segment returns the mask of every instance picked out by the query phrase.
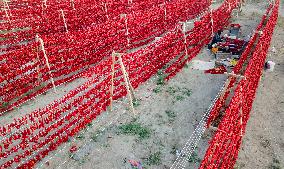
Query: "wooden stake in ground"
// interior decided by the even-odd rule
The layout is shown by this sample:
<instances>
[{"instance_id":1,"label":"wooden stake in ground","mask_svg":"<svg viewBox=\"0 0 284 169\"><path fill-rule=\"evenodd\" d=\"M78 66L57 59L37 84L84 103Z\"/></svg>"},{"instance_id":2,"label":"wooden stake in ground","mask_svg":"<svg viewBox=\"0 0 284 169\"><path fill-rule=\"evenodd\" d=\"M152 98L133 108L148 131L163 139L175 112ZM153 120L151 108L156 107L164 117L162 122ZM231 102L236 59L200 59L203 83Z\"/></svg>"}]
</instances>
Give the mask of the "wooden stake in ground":
<instances>
[{"instance_id":1,"label":"wooden stake in ground","mask_svg":"<svg viewBox=\"0 0 284 169\"><path fill-rule=\"evenodd\" d=\"M109 19L108 15L107 4L107 3L102 4L104 5L104 11L105 9L107 19Z\"/></svg>"},{"instance_id":2,"label":"wooden stake in ground","mask_svg":"<svg viewBox=\"0 0 284 169\"><path fill-rule=\"evenodd\" d=\"M47 6L47 0L43 0L43 5L45 8L46 10Z\"/></svg>"},{"instance_id":3,"label":"wooden stake in ground","mask_svg":"<svg viewBox=\"0 0 284 169\"><path fill-rule=\"evenodd\" d=\"M60 9L63 20L65 29L68 34L67 22L66 24L66 22L64 13L62 9L61 10Z\"/></svg>"},{"instance_id":4,"label":"wooden stake in ground","mask_svg":"<svg viewBox=\"0 0 284 169\"><path fill-rule=\"evenodd\" d=\"M182 29L181 27L184 37L184 43L186 55L186 59L188 56L188 50L187 49L188 45L187 47L186 33L186 22L182 22Z\"/></svg>"},{"instance_id":5,"label":"wooden stake in ground","mask_svg":"<svg viewBox=\"0 0 284 169\"><path fill-rule=\"evenodd\" d=\"M211 14L211 18L212 30L212 37L214 37L214 26L213 13L213 9L210 10Z\"/></svg>"},{"instance_id":6,"label":"wooden stake in ground","mask_svg":"<svg viewBox=\"0 0 284 169\"><path fill-rule=\"evenodd\" d=\"M118 60L120 64L123 75L124 80L125 82L128 95L130 106L131 110L135 116L134 108L133 103L133 101L132 94L130 94L134 91L131 92L130 84L128 78L127 71L126 73L125 67L122 60L121 55L123 54L117 53L116 52L116 56L118 57Z\"/></svg>"},{"instance_id":7,"label":"wooden stake in ground","mask_svg":"<svg viewBox=\"0 0 284 169\"><path fill-rule=\"evenodd\" d=\"M4 0L3 4L4 2L4 8L5 14L7 18L8 22L10 22L10 15L8 14L9 6L6 0Z\"/></svg>"},{"instance_id":8,"label":"wooden stake in ground","mask_svg":"<svg viewBox=\"0 0 284 169\"><path fill-rule=\"evenodd\" d=\"M128 27L128 23L127 14L121 14L120 16L121 18L125 18L125 26L126 32L127 42L127 46L131 45L130 44L129 33Z\"/></svg>"},{"instance_id":9,"label":"wooden stake in ground","mask_svg":"<svg viewBox=\"0 0 284 169\"><path fill-rule=\"evenodd\" d=\"M56 88L55 85L51 71L48 58L46 54L45 48L44 47L44 43L42 39L37 35L36 36L36 41L39 41L41 46L41 49L43 52L47 67L48 67L49 71L48 70L50 77L50 79L52 83L54 91L56 92Z\"/></svg>"},{"instance_id":10,"label":"wooden stake in ground","mask_svg":"<svg viewBox=\"0 0 284 169\"><path fill-rule=\"evenodd\" d=\"M75 9L74 4L74 0L71 0L71 6L74 11Z\"/></svg>"},{"instance_id":11,"label":"wooden stake in ground","mask_svg":"<svg viewBox=\"0 0 284 169\"><path fill-rule=\"evenodd\" d=\"M110 108L112 112L113 109L113 98L114 84L114 72L115 58L115 53L113 50L112 57L112 63L111 67L112 71L111 76L111 81L110 96Z\"/></svg>"},{"instance_id":12,"label":"wooden stake in ground","mask_svg":"<svg viewBox=\"0 0 284 169\"><path fill-rule=\"evenodd\" d=\"M39 53L40 49L40 47L38 46L36 47L36 51L37 57L35 63L38 62L40 63ZM40 65L41 64L37 65L36 69L38 74L38 80L40 83L41 76L40 67L39 69Z\"/></svg>"}]
</instances>

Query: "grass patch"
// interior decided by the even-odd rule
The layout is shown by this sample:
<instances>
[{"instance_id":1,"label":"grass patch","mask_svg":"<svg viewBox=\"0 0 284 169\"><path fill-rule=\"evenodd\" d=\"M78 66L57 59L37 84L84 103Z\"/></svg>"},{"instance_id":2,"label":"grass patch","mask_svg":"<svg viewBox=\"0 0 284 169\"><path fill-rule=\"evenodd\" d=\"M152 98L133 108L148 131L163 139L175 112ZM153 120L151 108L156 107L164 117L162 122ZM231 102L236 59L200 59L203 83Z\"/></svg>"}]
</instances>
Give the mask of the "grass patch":
<instances>
[{"instance_id":1,"label":"grass patch","mask_svg":"<svg viewBox=\"0 0 284 169\"><path fill-rule=\"evenodd\" d=\"M157 165L161 164L161 152L159 151L160 152L156 152L152 154L150 154L150 156L146 159L145 163L148 165Z\"/></svg>"},{"instance_id":2,"label":"grass patch","mask_svg":"<svg viewBox=\"0 0 284 169\"><path fill-rule=\"evenodd\" d=\"M133 135L137 135L140 139L144 139L149 138L151 134L151 130L147 128L142 126L142 125L138 123L132 122L132 123L121 125L123 126L119 126L119 133L122 134Z\"/></svg>"},{"instance_id":3,"label":"grass patch","mask_svg":"<svg viewBox=\"0 0 284 169\"><path fill-rule=\"evenodd\" d=\"M178 95L175 97L177 101L181 101L185 99L185 97L181 95Z\"/></svg>"},{"instance_id":4,"label":"grass patch","mask_svg":"<svg viewBox=\"0 0 284 169\"><path fill-rule=\"evenodd\" d=\"M185 88L183 88L182 91L183 95L187 96L187 97L191 96L192 92L192 90Z\"/></svg>"},{"instance_id":5,"label":"grass patch","mask_svg":"<svg viewBox=\"0 0 284 169\"><path fill-rule=\"evenodd\" d=\"M179 91L181 89L179 87L175 88L174 87L170 87L165 91L167 92L172 95L173 95Z\"/></svg>"},{"instance_id":6,"label":"grass patch","mask_svg":"<svg viewBox=\"0 0 284 169\"><path fill-rule=\"evenodd\" d=\"M165 85L165 80L164 80L166 76L163 72L162 70L159 70L157 74L158 75L158 79L156 84L159 85Z\"/></svg>"},{"instance_id":7,"label":"grass patch","mask_svg":"<svg viewBox=\"0 0 284 169\"><path fill-rule=\"evenodd\" d=\"M85 137L82 133L77 136L75 137L80 140L81 140L85 138Z\"/></svg>"},{"instance_id":8,"label":"grass patch","mask_svg":"<svg viewBox=\"0 0 284 169\"><path fill-rule=\"evenodd\" d=\"M158 86L154 89L153 90L154 93L158 93L162 91L162 88L159 86Z\"/></svg>"},{"instance_id":9,"label":"grass patch","mask_svg":"<svg viewBox=\"0 0 284 169\"><path fill-rule=\"evenodd\" d=\"M185 99L185 97L187 97L191 96L192 92L192 90L191 89L176 87L168 87L166 91L168 93L175 98L175 101L172 102L176 103L174 102L176 101L181 101Z\"/></svg>"},{"instance_id":10,"label":"grass patch","mask_svg":"<svg viewBox=\"0 0 284 169\"><path fill-rule=\"evenodd\" d=\"M133 105L134 107L138 107L141 103L139 102L142 100L138 99L135 99L137 98L133 99Z\"/></svg>"},{"instance_id":11,"label":"grass patch","mask_svg":"<svg viewBox=\"0 0 284 169\"><path fill-rule=\"evenodd\" d=\"M269 167L269 169L281 169L280 162L277 158L273 157L273 159L272 163Z\"/></svg>"},{"instance_id":12,"label":"grass patch","mask_svg":"<svg viewBox=\"0 0 284 169\"><path fill-rule=\"evenodd\" d=\"M99 131L97 132L91 133L90 139L94 142L97 142L98 140L98 136L102 133Z\"/></svg>"},{"instance_id":13,"label":"grass patch","mask_svg":"<svg viewBox=\"0 0 284 169\"><path fill-rule=\"evenodd\" d=\"M196 152L192 152L194 153L188 158L188 162L191 163L196 163L194 164L199 163L201 162L201 160L198 156Z\"/></svg>"},{"instance_id":14,"label":"grass patch","mask_svg":"<svg viewBox=\"0 0 284 169\"><path fill-rule=\"evenodd\" d=\"M170 122L173 122L174 121L176 117L176 113L175 112L170 110L166 110L165 113L166 113L168 117Z\"/></svg>"},{"instance_id":15,"label":"grass patch","mask_svg":"<svg viewBox=\"0 0 284 169\"><path fill-rule=\"evenodd\" d=\"M3 102L1 106L0 105L0 109L5 109L11 104L8 102Z\"/></svg>"},{"instance_id":16,"label":"grass patch","mask_svg":"<svg viewBox=\"0 0 284 169\"><path fill-rule=\"evenodd\" d=\"M189 68L189 66L190 65L186 64L185 63L184 68Z\"/></svg>"}]
</instances>

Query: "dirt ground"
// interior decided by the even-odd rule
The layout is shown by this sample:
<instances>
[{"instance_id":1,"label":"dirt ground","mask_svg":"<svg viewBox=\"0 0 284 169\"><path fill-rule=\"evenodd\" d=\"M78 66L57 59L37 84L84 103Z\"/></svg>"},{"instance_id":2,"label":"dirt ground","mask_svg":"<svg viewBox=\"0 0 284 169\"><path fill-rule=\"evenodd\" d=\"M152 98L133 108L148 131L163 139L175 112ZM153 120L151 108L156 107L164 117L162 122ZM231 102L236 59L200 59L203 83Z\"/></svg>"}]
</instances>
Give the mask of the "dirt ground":
<instances>
[{"instance_id":1,"label":"dirt ground","mask_svg":"<svg viewBox=\"0 0 284 169\"><path fill-rule=\"evenodd\" d=\"M182 148L191 135L209 106L220 90L226 79L225 75L208 75L199 70L192 69L192 62L175 77L164 85L156 85L160 75L155 76L135 90L135 112L136 116L129 110L127 98L120 99L114 103L114 110L105 112L92 123L87 129L82 131L75 137L71 139L37 164L36 168L60 169L67 168L122 169L132 169L128 160L141 161L143 168L164 169L170 168L177 156L177 152ZM283 165L284 153L283 113L284 107L284 73L284 18L282 14L282 21L278 25L274 35L272 46L276 47L277 53L270 52L268 58L276 63L275 72L265 72L260 84L254 106L237 163L235 167L251 169L256 167L265 169L277 165ZM0 119L0 123L7 123L16 117L40 108L56 99L60 98L70 90L83 83L86 79L82 78L70 83L59 87L57 93L50 91L34 100L29 102ZM234 22L240 23L243 27L243 36L252 32L259 22L262 15L265 11L265 2L256 4L247 4L238 18L234 18ZM198 168L208 145L209 137L202 137L192 158L188 159L186 168ZM209 61L213 59L206 49L193 60ZM78 150L73 153L69 152L72 147Z\"/></svg>"}]
</instances>

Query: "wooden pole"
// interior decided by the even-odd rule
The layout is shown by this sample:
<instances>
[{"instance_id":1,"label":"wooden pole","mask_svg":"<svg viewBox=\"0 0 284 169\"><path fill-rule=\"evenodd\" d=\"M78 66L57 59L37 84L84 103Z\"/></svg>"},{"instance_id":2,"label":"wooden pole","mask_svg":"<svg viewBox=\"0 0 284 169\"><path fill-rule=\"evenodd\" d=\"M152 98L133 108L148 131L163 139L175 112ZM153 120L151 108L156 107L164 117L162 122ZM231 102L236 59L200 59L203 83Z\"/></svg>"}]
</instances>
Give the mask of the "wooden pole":
<instances>
[{"instance_id":1,"label":"wooden pole","mask_svg":"<svg viewBox=\"0 0 284 169\"><path fill-rule=\"evenodd\" d=\"M4 8L5 14L7 18L9 23L10 23L10 17L8 13L9 7L6 0L4 0Z\"/></svg>"},{"instance_id":2,"label":"wooden pole","mask_svg":"<svg viewBox=\"0 0 284 169\"><path fill-rule=\"evenodd\" d=\"M43 0L43 4L45 7L46 9L47 7L47 0Z\"/></svg>"},{"instance_id":3,"label":"wooden pole","mask_svg":"<svg viewBox=\"0 0 284 169\"><path fill-rule=\"evenodd\" d=\"M188 56L187 44L186 35L186 27L185 22L182 22L182 29L181 27L184 37L184 43L186 55L187 58Z\"/></svg>"},{"instance_id":4,"label":"wooden pole","mask_svg":"<svg viewBox=\"0 0 284 169\"><path fill-rule=\"evenodd\" d=\"M130 89L130 85L128 81L127 75L124 65L122 61L121 54L119 53L117 53L118 59L120 64L124 79L126 86L127 91L130 104L130 107L134 115L135 115L133 103L133 101Z\"/></svg>"},{"instance_id":5,"label":"wooden pole","mask_svg":"<svg viewBox=\"0 0 284 169\"><path fill-rule=\"evenodd\" d=\"M228 73L229 72L224 72L225 75L232 76L234 77L243 79L244 78L245 80L245 76L235 74L234 72Z\"/></svg>"},{"instance_id":6,"label":"wooden pole","mask_svg":"<svg viewBox=\"0 0 284 169\"><path fill-rule=\"evenodd\" d=\"M242 120L243 116L242 108L243 102L243 98L244 100L243 95L243 88L241 85L241 96L240 103L241 101L240 106L241 106L240 109L240 118L241 132L241 136L243 136L243 128L242 123L243 125L243 118Z\"/></svg>"},{"instance_id":7,"label":"wooden pole","mask_svg":"<svg viewBox=\"0 0 284 169\"><path fill-rule=\"evenodd\" d=\"M105 10L107 19L109 19L108 15L107 4L108 3L104 3Z\"/></svg>"},{"instance_id":8,"label":"wooden pole","mask_svg":"<svg viewBox=\"0 0 284 169\"><path fill-rule=\"evenodd\" d=\"M51 71L50 64L49 66L49 61L44 47L44 43L42 39L37 35L36 36L36 40L40 42L41 48L41 49L43 52L47 67L48 67L49 71L48 71L50 76L50 80L51 80L53 87L55 93L56 91L56 89L55 85Z\"/></svg>"},{"instance_id":9,"label":"wooden pole","mask_svg":"<svg viewBox=\"0 0 284 169\"><path fill-rule=\"evenodd\" d=\"M75 0L71 0L71 6L73 9L74 10L75 10L74 1Z\"/></svg>"},{"instance_id":10,"label":"wooden pole","mask_svg":"<svg viewBox=\"0 0 284 169\"><path fill-rule=\"evenodd\" d=\"M110 96L110 108L112 112L113 109L113 98L114 84L114 72L115 58L115 53L113 50L112 57L112 63L111 67L112 71L111 76L111 81Z\"/></svg>"},{"instance_id":11,"label":"wooden pole","mask_svg":"<svg viewBox=\"0 0 284 169\"><path fill-rule=\"evenodd\" d=\"M166 2L164 2L164 11L165 21L166 19L167 13L166 6Z\"/></svg>"},{"instance_id":12,"label":"wooden pole","mask_svg":"<svg viewBox=\"0 0 284 169\"><path fill-rule=\"evenodd\" d=\"M36 47L36 51L37 57L36 62L40 62L39 54L40 48L39 50L39 46ZM40 70L39 66L40 68L40 65L37 65L36 70L37 68L38 76L38 80L40 83L41 74L39 68Z\"/></svg>"},{"instance_id":13,"label":"wooden pole","mask_svg":"<svg viewBox=\"0 0 284 169\"><path fill-rule=\"evenodd\" d=\"M127 42L127 46L131 45L130 44L129 33L128 27L128 23L127 14L121 14L120 16L123 18L125 18L125 24L126 32Z\"/></svg>"},{"instance_id":14,"label":"wooden pole","mask_svg":"<svg viewBox=\"0 0 284 169\"><path fill-rule=\"evenodd\" d=\"M61 10L60 9L61 13L64 23L64 26L67 33L68 33L67 23L66 22L64 13L62 9Z\"/></svg>"},{"instance_id":15,"label":"wooden pole","mask_svg":"<svg viewBox=\"0 0 284 169\"><path fill-rule=\"evenodd\" d=\"M213 9L211 9L211 17L212 31L212 38L214 35L214 26L213 13Z\"/></svg>"}]
</instances>

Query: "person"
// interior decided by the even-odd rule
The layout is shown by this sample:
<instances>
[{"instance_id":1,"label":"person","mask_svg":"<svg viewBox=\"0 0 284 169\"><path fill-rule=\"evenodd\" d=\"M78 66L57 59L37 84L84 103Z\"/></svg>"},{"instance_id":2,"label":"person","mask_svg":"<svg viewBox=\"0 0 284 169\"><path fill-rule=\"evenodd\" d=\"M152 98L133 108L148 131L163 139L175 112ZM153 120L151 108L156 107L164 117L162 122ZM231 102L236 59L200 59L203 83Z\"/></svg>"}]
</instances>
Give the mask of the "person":
<instances>
[{"instance_id":1,"label":"person","mask_svg":"<svg viewBox=\"0 0 284 169\"><path fill-rule=\"evenodd\" d=\"M222 41L221 36L222 31L221 30L217 30L219 31L214 35L212 42L208 45L208 49L212 49L212 46L217 43Z\"/></svg>"}]
</instances>

